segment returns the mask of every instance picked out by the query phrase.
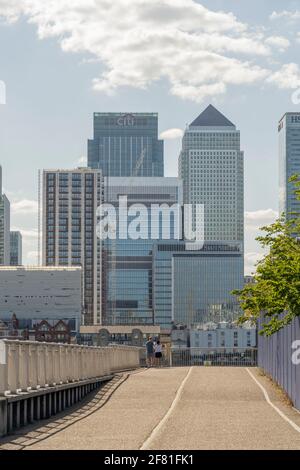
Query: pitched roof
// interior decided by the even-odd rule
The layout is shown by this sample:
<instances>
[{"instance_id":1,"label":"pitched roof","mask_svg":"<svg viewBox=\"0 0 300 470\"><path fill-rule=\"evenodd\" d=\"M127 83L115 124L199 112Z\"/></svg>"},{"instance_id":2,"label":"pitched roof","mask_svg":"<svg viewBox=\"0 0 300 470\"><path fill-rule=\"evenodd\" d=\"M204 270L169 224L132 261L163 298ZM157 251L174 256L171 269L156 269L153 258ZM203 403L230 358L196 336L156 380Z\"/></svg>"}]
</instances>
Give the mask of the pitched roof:
<instances>
[{"instance_id":1,"label":"pitched roof","mask_svg":"<svg viewBox=\"0 0 300 470\"><path fill-rule=\"evenodd\" d=\"M235 125L230 121L212 105L209 105L191 124L191 126L196 127L218 127L229 126L231 127Z\"/></svg>"}]
</instances>

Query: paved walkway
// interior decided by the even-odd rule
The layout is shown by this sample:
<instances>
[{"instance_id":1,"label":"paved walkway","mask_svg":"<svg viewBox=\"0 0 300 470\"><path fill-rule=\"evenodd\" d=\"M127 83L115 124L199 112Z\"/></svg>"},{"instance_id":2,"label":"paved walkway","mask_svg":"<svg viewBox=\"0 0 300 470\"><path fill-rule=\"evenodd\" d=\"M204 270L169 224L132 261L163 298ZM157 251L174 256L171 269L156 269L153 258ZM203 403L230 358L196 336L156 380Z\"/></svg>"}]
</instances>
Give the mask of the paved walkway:
<instances>
[{"instance_id":1,"label":"paved walkway","mask_svg":"<svg viewBox=\"0 0 300 470\"><path fill-rule=\"evenodd\" d=\"M24 448L44 450L49 449L105 449L110 450L153 449L162 450L183 449L187 450L202 449L300 449L300 414L292 409L273 385L255 369L249 369L253 375L266 390L277 411L267 402L263 392L246 368L214 368L195 367L191 368L151 369L132 374L128 378L119 376L107 389L106 398L96 396L82 408L68 415L54 419L36 429L32 429L0 443L0 448Z\"/></svg>"}]
</instances>

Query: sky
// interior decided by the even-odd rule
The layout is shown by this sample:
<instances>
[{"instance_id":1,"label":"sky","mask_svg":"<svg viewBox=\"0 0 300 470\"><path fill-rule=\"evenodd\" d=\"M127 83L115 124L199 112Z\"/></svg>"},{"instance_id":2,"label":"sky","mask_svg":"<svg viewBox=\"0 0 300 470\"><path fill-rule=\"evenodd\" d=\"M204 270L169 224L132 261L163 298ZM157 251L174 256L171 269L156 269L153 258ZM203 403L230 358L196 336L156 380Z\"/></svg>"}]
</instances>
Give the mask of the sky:
<instances>
[{"instance_id":1,"label":"sky","mask_svg":"<svg viewBox=\"0 0 300 470\"><path fill-rule=\"evenodd\" d=\"M248 275L263 252L255 240L261 226L271 223L278 216L278 121L286 111L300 111L300 1L278 0L254 0L250 2L234 0L75 0L0 0L0 79L6 86L6 104L0 104L0 164L3 168L3 187L11 202L13 228L23 233L24 264L37 264L37 213L38 169L71 168L84 164L87 152L87 139L92 137L93 111L159 112L159 131L165 138L165 176L177 176L182 130L211 103L229 118L241 132L241 144L245 154L245 269Z\"/></svg>"}]
</instances>

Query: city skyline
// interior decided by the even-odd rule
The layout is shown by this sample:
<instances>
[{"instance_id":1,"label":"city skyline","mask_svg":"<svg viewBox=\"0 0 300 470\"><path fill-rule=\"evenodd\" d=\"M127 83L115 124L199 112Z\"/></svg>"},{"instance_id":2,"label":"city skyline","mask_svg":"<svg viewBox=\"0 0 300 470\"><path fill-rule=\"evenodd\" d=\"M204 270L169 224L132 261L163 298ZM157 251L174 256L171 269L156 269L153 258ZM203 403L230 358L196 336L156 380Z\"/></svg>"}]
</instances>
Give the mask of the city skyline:
<instances>
[{"instance_id":1,"label":"city skyline","mask_svg":"<svg viewBox=\"0 0 300 470\"><path fill-rule=\"evenodd\" d=\"M248 83L241 69L228 68L237 79L227 83L223 91L217 79L211 74L213 88L200 86L204 96L194 98L188 93L190 89L187 85L183 95L176 87L171 89L167 78L161 78L159 72L156 81L151 78L142 89L137 79L125 88L118 82L113 95L108 95L99 89L99 80L93 84L93 77L99 76L99 63L106 63L94 55L93 46L90 52L81 49L77 54L69 54L73 46L63 48L55 36L48 38L49 33L43 24L56 24L60 17L60 9L51 11L43 23L29 11L19 21L14 21L22 10L22 1L12 5L1 2L0 15L9 15L9 24L3 19L0 25L0 79L5 82L7 90L6 106L0 105L0 118L3 131L0 137L5 190L12 203L12 230L22 230L24 242L24 262L31 264L36 262L37 228L37 169L63 166L73 168L86 161L86 141L92 134L92 116L94 112L133 111L159 113L159 132L165 139L165 176L177 176L177 160L180 149L180 140L186 124L191 121L211 102L231 120L237 124L242 133L242 147L245 152L246 273L250 273L260 249L254 240L260 226L270 222L275 218L278 210L278 148L277 123L286 111L299 111L299 105L292 101L292 95L300 85L298 59L297 20L297 2L273 0L272 5L262 4L256 0L247 9L233 0L190 1L185 13L187 20L193 18L195 5L203 6L215 21L213 28L219 39L213 45L207 42L207 26L203 26L204 32L193 33L192 26L184 23L176 9L172 11L175 22L169 25L174 31L174 37L184 28L188 41L185 47L178 44L183 55L193 52L193 40L202 40L208 54L216 54L220 60L232 56L243 65L248 60L253 83ZM266 70L269 75L256 81L252 74L256 67ZM219 23L227 20L228 33L220 32ZM201 63L207 71L209 81L211 70L201 56ZM16 175L14 162L18 158L20 171ZM162 36L161 49L166 61L167 57ZM73 34L70 28L68 32L62 31L62 38ZM135 24L129 23L127 31L135 31ZM225 13L222 18L213 16L221 10ZM149 35L155 26L152 22L149 26ZM240 50L236 48L236 39L240 40ZM42 40L37 40L37 26ZM116 61L122 51L117 48ZM19 44L26 44L26 48L21 50ZM30 72L23 73L25 64ZM85 34L87 21L81 34ZM257 47L253 48L254 35ZM137 5L132 2L132 12ZM26 22L33 18L34 24ZM179 72L174 70L175 79ZM9 60L12 55L16 61Z\"/></svg>"}]
</instances>

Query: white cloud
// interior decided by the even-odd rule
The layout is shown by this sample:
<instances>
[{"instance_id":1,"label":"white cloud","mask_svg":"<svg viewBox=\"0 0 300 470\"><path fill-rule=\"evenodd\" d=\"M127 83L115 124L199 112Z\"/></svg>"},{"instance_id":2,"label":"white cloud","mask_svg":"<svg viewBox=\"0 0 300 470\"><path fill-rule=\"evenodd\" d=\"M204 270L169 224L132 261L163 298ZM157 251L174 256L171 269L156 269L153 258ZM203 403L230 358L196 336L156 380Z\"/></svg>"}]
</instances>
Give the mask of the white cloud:
<instances>
[{"instance_id":1,"label":"white cloud","mask_svg":"<svg viewBox=\"0 0 300 470\"><path fill-rule=\"evenodd\" d=\"M274 84L281 89L295 89L300 87L300 68L298 64L294 63L290 63L282 66L282 68L268 77L267 82Z\"/></svg>"},{"instance_id":2,"label":"white cloud","mask_svg":"<svg viewBox=\"0 0 300 470\"><path fill-rule=\"evenodd\" d=\"M194 0L49 0L45 3L38 0L0 0L0 13L10 21L15 21L18 16L24 15L30 23L37 26L39 38L56 37L64 51L86 53L87 59L98 60L102 67L102 74L93 80L93 89L111 94L121 87L131 87L146 89L153 82L163 79L169 81L170 93L178 97L200 102L205 98L225 93L229 85L260 84L273 72L256 61L256 58L270 58L273 46L283 48L287 47L287 39L272 36L268 38L263 34L252 31L250 26L241 22L230 12L214 12Z\"/></svg>"},{"instance_id":3,"label":"white cloud","mask_svg":"<svg viewBox=\"0 0 300 470\"><path fill-rule=\"evenodd\" d=\"M267 38L265 42L269 45L278 48L280 52L284 52L287 48L289 48L291 44L289 40L286 38L282 36L271 36Z\"/></svg>"},{"instance_id":4,"label":"white cloud","mask_svg":"<svg viewBox=\"0 0 300 470\"><path fill-rule=\"evenodd\" d=\"M164 131L160 134L160 139L167 140L173 140L182 138L184 133L182 129L175 128L171 128Z\"/></svg>"},{"instance_id":5,"label":"white cloud","mask_svg":"<svg viewBox=\"0 0 300 470\"><path fill-rule=\"evenodd\" d=\"M36 266L38 263L38 252L33 250L34 251L29 251L27 252L26 261L26 265L31 266Z\"/></svg>"},{"instance_id":6,"label":"white cloud","mask_svg":"<svg viewBox=\"0 0 300 470\"><path fill-rule=\"evenodd\" d=\"M37 201L25 199L22 200L11 202L11 208L13 215L20 215L37 214L38 212L38 205Z\"/></svg>"},{"instance_id":7,"label":"white cloud","mask_svg":"<svg viewBox=\"0 0 300 470\"><path fill-rule=\"evenodd\" d=\"M38 236L38 230L36 229L25 229L14 227L10 230L15 231L20 231L22 235L23 239L24 238L30 239L37 240Z\"/></svg>"},{"instance_id":8,"label":"white cloud","mask_svg":"<svg viewBox=\"0 0 300 470\"><path fill-rule=\"evenodd\" d=\"M274 210L269 208L270 209L263 209L255 211L246 211L245 213L245 217L246 221L255 221L255 222L259 221L270 222L275 220L278 216L278 212Z\"/></svg>"},{"instance_id":9,"label":"white cloud","mask_svg":"<svg viewBox=\"0 0 300 470\"><path fill-rule=\"evenodd\" d=\"M267 250L261 247L259 243L255 241L256 237L264 233L260 230L263 226L267 226L275 222L280 213L270 208L268 209L262 209L255 211L249 211L245 212L245 226L247 246L245 256L245 274L247 275L252 274L255 270L255 266L258 260L260 260L267 252Z\"/></svg>"},{"instance_id":10,"label":"white cloud","mask_svg":"<svg viewBox=\"0 0 300 470\"><path fill-rule=\"evenodd\" d=\"M76 165L80 167L86 167L87 165L87 156L82 156L77 160Z\"/></svg>"},{"instance_id":11,"label":"white cloud","mask_svg":"<svg viewBox=\"0 0 300 470\"><path fill-rule=\"evenodd\" d=\"M278 12L274 11L270 16L270 19L273 20L279 20L283 18L294 21L300 20L300 11L291 11L283 10L285 11Z\"/></svg>"}]
</instances>

